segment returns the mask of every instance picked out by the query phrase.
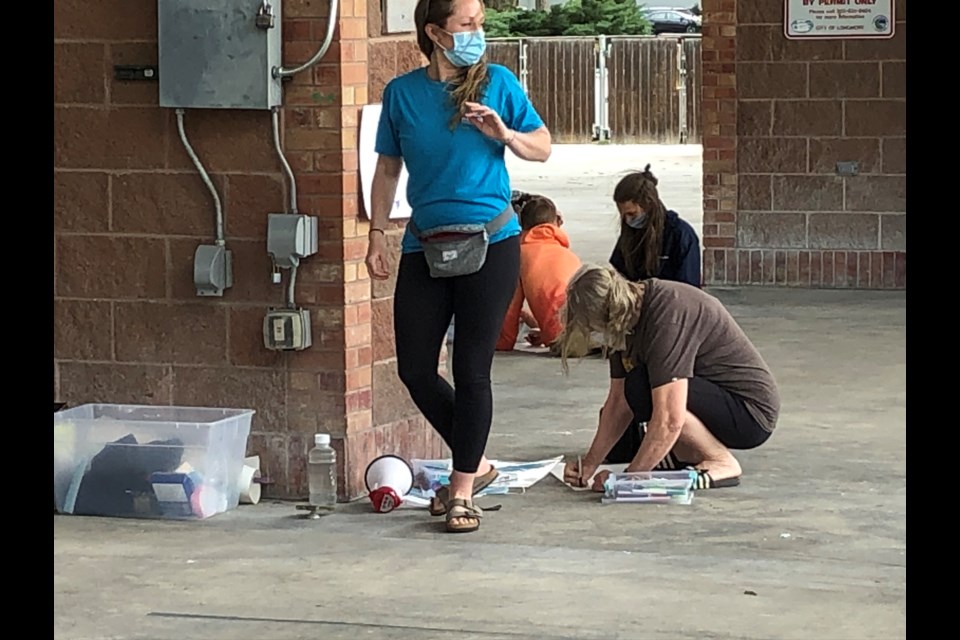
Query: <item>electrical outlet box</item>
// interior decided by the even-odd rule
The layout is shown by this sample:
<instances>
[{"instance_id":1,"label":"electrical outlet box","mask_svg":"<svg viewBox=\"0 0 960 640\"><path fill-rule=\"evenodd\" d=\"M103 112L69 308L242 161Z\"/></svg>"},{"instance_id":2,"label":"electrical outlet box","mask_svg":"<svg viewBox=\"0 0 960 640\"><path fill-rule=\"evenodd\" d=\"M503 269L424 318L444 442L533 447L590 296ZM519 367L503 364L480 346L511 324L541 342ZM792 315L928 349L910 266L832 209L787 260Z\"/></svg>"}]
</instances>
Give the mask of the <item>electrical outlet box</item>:
<instances>
[{"instance_id":1,"label":"electrical outlet box","mask_svg":"<svg viewBox=\"0 0 960 640\"><path fill-rule=\"evenodd\" d=\"M281 0L269 0L266 4L261 0L158 0L158 59L160 107L171 108L250 109L268 110L282 103L281 79L273 77L273 68L281 66L282 26Z\"/></svg>"},{"instance_id":2,"label":"electrical outlet box","mask_svg":"<svg viewBox=\"0 0 960 640\"><path fill-rule=\"evenodd\" d=\"M225 290L231 287L233 283L232 270L232 252L219 245L199 245L196 250L194 260L194 282L198 296L222 296Z\"/></svg>"},{"instance_id":3,"label":"electrical outlet box","mask_svg":"<svg viewBox=\"0 0 960 640\"><path fill-rule=\"evenodd\" d=\"M312 345L312 340L309 309L271 309L265 316L263 324L263 335L265 347L272 350L304 350Z\"/></svg>"},{"instance_id":4,"label":"electrical outlet box","mask_svg":"<svg viewBox=\"0 0 960 640\"><path fill-rule=\"evenodd\" d=\"M267 242L267 249L273 260L275 265L282 268L287 268L298 265L300 260L315 253L318 249L318 218L310 216L293 214L269 214L268 219Z\"/></svg>"}]
</instances>

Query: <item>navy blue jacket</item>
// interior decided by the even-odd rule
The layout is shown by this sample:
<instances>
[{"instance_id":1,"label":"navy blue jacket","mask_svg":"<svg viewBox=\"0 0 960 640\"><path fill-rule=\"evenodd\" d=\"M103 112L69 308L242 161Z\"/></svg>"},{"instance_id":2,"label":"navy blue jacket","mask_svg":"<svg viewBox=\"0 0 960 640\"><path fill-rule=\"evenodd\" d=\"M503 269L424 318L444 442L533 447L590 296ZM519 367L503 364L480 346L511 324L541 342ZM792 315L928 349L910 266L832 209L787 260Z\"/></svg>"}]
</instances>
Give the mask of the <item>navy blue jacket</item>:
<instances>
[{"instance_id":1,"label":"navy blue jacket","mask_svg":"<svg viewBox=\"0 0 960 640\"><path fill-rule=\"evenodd\" d=\"M637 273L628 273L625 260L618 247L614 247L610 260L611 265L626 278L632 281L655 277L666 280L685 282L699 288L702 288L700 242L692 226L673 211L668 211L665 220L659 274L646 273L643 267L639 265Z\"/></svg>"}]
</instances>

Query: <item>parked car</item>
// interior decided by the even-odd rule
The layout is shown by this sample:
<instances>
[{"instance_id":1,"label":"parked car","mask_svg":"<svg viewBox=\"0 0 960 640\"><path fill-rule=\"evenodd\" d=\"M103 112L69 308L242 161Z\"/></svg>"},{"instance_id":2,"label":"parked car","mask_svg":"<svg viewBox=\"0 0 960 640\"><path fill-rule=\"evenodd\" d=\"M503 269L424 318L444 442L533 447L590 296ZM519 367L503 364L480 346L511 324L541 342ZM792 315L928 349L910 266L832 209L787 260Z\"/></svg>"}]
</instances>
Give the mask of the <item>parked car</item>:
<instances>
[{"instance_id":1,"label":"parked car","mask_svg":"<svg viewBox=\"0 0 960 640\"><path fill-rule=\"evenodd\" d=\"M658 35L665 33L700 33L702 24L701 17L685 10L668 8L652 7L644 7L642 11L646 19L651 23L653 34Z\"/></svg>"}]
</instances>

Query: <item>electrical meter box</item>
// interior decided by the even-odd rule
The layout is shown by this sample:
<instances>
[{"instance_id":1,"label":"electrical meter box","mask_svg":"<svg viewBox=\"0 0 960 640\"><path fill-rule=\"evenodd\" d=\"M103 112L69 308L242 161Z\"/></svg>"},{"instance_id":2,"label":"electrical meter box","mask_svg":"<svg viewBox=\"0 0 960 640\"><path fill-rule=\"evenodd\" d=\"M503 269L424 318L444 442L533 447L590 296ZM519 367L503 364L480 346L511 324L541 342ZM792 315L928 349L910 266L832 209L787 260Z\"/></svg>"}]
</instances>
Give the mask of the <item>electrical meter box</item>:
<instances>
[{"instance_id":1,"label":"electrical meter box","mask_svg":"<svg viewBox=\"0 0 960 640\"><path fill-rule=\"evenodd\" d=\"M192 109L269 109L281 105L282 97L281 79L273 77L273 68L281 66L281 0L158 0L159 93L161 107Z\"/></svg>"}]
</instances>

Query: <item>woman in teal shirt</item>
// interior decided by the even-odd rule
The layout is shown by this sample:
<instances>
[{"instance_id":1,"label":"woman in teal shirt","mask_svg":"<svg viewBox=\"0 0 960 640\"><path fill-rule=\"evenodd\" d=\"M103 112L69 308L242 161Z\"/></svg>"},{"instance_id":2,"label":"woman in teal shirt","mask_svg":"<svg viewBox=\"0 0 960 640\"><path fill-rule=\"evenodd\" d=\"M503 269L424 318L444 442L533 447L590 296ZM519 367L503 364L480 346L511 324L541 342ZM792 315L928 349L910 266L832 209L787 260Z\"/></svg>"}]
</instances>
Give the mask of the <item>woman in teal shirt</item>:
<instances>
[{"instance_id":1,"label":"woman in teal shirt","mask_svg":"<svg viewBox=\"0 0 960 640\"><path fill-rule=\"evenodd\" d=\"M453 469L449 490L441 492L430 510L435 515L445 514L448 532L477 530L483 512L471 501L474 494L495 480L497 474L484 455L492 418L491 368L499 331L519 276L519 223L512 211L504 218L500 215L510 208L511 185L503 156L507 147L521 159L544 162L551 153L551 135L510 70L484 61L483 4L478 0L419 0L415 10L418 45L430 64L392 79L385 88L375 147L379 156L372 184L370 233L367 266L373 279L390 277L383 237L404 163L408 172L407 199L412 209L412 221L420 232L450 225L483 225L502 218L507 221L490 233L485 262L479 270L462 276L433 277L421 243L408 226L402 244L394 302L394 324L398 372L413 401L453 452ZM437 373L441 345L453 315L457 316L453 355L453 387Z\"/></svg>"}]
</instances>

